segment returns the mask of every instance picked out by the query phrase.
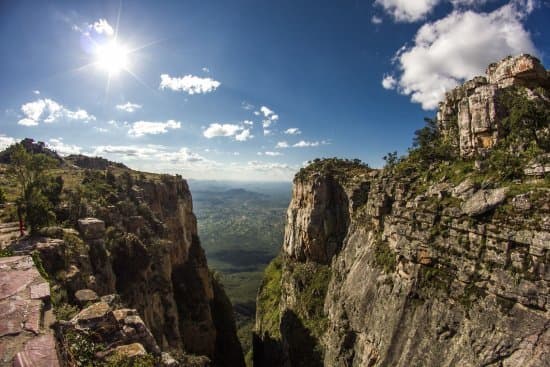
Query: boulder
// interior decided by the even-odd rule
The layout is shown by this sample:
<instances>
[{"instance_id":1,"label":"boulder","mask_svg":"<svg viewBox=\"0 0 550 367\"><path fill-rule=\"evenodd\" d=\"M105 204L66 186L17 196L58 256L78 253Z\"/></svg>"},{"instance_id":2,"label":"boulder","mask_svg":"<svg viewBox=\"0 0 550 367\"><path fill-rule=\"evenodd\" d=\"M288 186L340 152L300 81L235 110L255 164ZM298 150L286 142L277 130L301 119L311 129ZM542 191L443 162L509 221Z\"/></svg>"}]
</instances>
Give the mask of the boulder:
<instances>
[{"instance_id":1,"label":"boulder","mask_svg":"<svg viewBox=\"0 0 550 367\"><path fill-rule=\"evenodd\" d=\"M95 218L84 218L78 220L78 228L83 238L87 240L101 239L105 233L105 224L102 220Z\"/></svg>"},{"instance_id":2,"label":"boulder","mask_svg":"<svg viewBox=\"0 0 550 367\"><path fill-rule=\"evenodd\" d=\"M467 178L458 185L454 187L451 191L451 195L456 198L460 199L465 200L469 198L474 194L476 187L475 183L469 178Z\"/></svg>"},{"instance_id":3,"label":"boulder","mask_svg":"<svg viewBox=\"0 0 550 367\"><path fill-rule=\"evenodd\" d=\"M113 351L109 354L122 356L126 358L134 358L134 357L146 355L147 353L144 347L139 343L131 343L133 344L123 345L119 346L112 350Z\"/></svg>"},{"instance_id":4,"label":"boulder","mask_svg":"<svg viewBox=\"0 0 550 367\"><path fill-rule=\"evenodd\" d=\"M164 352L161 355L161 365L164 367L177 367L179 366L178 362L168 353Z\"/></svg>"},{"instance_id":5,"label":"boulder","mask_svg":"<svg viewBox=\"0 0 550 367\"><path fill-rule=\"evenodd\" d=\"M77 325L81 328L94 329L112 330L117 328L117 321L109 305L104 302L97 302L80 311L70 322Z\"/></svg>"},{"instance_id":6,"label":"boulder","mask_svg":"<svg viewBox=\"0 0 550 367\"><path fill-rule=\"evenodd\" d=\"M463 213L469 216L477 216L485 213L495 208L499 205L505 201L508 188L500 188L494 189L480 190L476 193L462 205L462 209Z\"/></svg>"},{"instance_id":7,"label":"boulder","mask_svg":"<svg viewBox=\"0 0 550 367\"><path fill-rule=\"evenodd\" d=\"M81 305L85 305L90 302L94 302L98 300L99 298L96 292L90 289L82 289L75 292L75 298L77 302Z\"/></svg>"}]
</instances>

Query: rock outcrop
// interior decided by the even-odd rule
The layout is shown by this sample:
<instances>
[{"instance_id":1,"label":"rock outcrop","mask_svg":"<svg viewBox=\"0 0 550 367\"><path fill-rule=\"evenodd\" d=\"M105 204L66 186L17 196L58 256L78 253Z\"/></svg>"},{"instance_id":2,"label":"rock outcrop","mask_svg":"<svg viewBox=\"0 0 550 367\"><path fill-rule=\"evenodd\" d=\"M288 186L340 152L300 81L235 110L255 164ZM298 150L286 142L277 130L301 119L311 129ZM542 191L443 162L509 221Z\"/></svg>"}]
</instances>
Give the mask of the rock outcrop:
<instances>
[{"instance_id":1,"label":"rock outcrop","mask_svg":"<svg viewBox=\"0 0 550 367\"><path fill-rule=\"evenodd\" d=\"M140 355L144 351L160 357L161 351L172 352L184 359L192 359L197 356L197 365L228 366L244 366L244 357L237 337L232 307L223 290L209 271L204 252L200 245L190 192L186 182L179 176L133 176L126 170L119 176L100 171L86 171L86 175L98 185L109 188L109 193L101 193L99 201L89 201L85 207L76 209L86 216L75 221L75 228L47 227L40 230L38 236L22 238L9 247L18 254L34 253L49 278L62 314L75 308L85 308L63 330L88 330L87 334L101 335L101 342L109 351ZM60 215L75 209L60 208ZM118 307L108 303L117 299Z\"/></svg>"},{"instance_id":2,"label":"rock outcrop","mask_svg":"<svg viewBox=\"0 0 550 367\"><path fill-rule=\"evenodd\" d=\"M477 153L483 153L494 146L499 140L501 133L500 121L508 114L500 100L500 96L505 88L514 87L523 87L531 98L545 98L537 92L537 88L547 88L550 83L550 78L547 72L538 59L526 54L515 57L510 57L489 66L485 76L476 77L447 93L444 100L440 103L437 115L437 122L442 132L454 140L459 149L462 156L471 156Z\"/></svg>"},{"instance_id":3,"label":"rock outcrop","mask_svg":"<svg viewBox=\"0 0 550 367\"><path fill-rule=\"evenodd\" d=\"M545 86L540 98L548 94L546 74L536 59L524 55L490 66L488 78L478 78L449 93L440 110L438 120L445 140L455 131L460 131L460 158L424 163L414 155L380 170L349 166L349 162L334 160L317 161L296 174L281 254L267 269L258 296L253 352L255 366L405 367L480 366L548 366L550 359L550 194L546 172L513 180L502 174L513 167L494 166L476 155L477 162L469 155L486 148L487 160L494 159L491 153L515 152L514 146L489 148L505 137L499 129L500 112L496 96L502 88ZM530 159L527 155L517 159L520 169ZM544 158L544 143L537 147L539 156Z\"/></svg>"}]
</instances>

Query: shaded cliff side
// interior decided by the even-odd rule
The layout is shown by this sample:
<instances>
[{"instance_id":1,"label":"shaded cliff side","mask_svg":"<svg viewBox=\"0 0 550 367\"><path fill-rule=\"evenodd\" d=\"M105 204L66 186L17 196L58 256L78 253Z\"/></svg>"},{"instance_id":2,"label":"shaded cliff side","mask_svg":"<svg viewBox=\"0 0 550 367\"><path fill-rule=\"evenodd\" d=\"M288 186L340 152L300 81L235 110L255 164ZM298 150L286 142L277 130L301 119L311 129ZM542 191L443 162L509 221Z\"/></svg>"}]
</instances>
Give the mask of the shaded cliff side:
<instances>
[{"instance_id":1,"label":"shaded cliff side","mask_svg":"<svg viewBox=\"0 0 550 367\"><path fill-rule=\"evenodd\" d=\"M62 324L57 329L62 342L60 354L70 354L72 340L66 336L64 330L72 330L76 327L63 323L82 309L70 322L86 335L96 335L96 339L89 342L101 342L108 349L138 341L147 352L160 357L160 351L169 352L183 363L190 355L205 356L192 366L244 366L243 354L237 337L232 307L222 287L211 274L198 236L191 195L186 182L179 176L159 175L140 173L104 160L89 158L83 161L90 170L64 165L59 172L64 182L64 190L56 206L52 209L57 225L41 228L33 236L22 238L10 246L10 251L22 254L31 253L51 283L53 308ZM101 320L101 333L82 325L82 320ZM106 325L118 331L102 336ZM125 354L134 354L133 345ZM155 338L153 343L146 337L151 334ZM78 348L76 354L82 354Z\"/></svg>"},{"instance_id":2,"label":"shaded cliff side","mask_svg":"<svg viewBox=\"0 0 550 367\"><path fill-rule=\"evenodd\" d=\"M315 161L295 176L292 200L287 213L287 225L281 254L267 269L258 297L254 350L254 366L547 366L550 359L550 315L548 310L550 270L549 94L547 73L537 60L526 54L489 66L487 78L478 78L449 93L441 106L437 119L418 132L409 155L400 159L390 153L384 170L374 170L355 162L332 159Z\"/></svg>"}]
</instances>

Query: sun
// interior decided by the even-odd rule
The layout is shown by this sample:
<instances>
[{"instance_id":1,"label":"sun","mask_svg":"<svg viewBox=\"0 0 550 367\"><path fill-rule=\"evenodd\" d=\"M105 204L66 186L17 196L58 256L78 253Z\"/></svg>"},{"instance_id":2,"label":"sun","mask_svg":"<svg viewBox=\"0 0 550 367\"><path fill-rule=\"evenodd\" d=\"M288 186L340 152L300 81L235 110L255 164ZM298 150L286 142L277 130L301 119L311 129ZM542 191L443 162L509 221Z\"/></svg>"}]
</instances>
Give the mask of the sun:
<instances>
[{"instance_id":1,"label":"sun","mask_svg":"<svg viewBox=\"0 0 550 367\"><path fill-rule=\"evenodd\" d=\"M110 41L110 42L97 46L95 51L96 55L96 63L98 67L108 72L110 75L119 73L120 71L128 69L128 50L123 46L119 44L115 41Z\"/></svg>"}]
</instances>

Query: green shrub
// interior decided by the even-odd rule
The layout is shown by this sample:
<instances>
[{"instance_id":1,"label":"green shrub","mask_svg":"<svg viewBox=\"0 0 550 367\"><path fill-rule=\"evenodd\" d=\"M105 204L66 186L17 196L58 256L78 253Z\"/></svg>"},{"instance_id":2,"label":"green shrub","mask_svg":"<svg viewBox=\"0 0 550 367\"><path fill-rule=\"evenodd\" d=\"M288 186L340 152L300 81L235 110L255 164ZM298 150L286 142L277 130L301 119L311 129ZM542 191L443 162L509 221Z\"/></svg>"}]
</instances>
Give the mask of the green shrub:
<instances>
[{"instance_id":1,"label":"green shrub","mask_svg":"<svg viewBox=\"0 0 550 367\"><path fill-rule=\"evenodd\" d=\"M268 332L272 338L280 338L280 331L279 327L280 319L280 309L279 305L281 294L282 262L281 258L277 257L267 266L264 272L264 277L258 295L257 309L261 319L260 322L264 332Z\"/></svg>"},{"instance_id":2,"label":"green shrub","mask_svg":"<svg viewBox=\"0 0 550 367\"><path fill-rule=\"evenodd\" d=\"M143 356L129 357L119 354L115 354L109 357L108 357L103 367L155 367L157 364L157 359L153 356L149 354Z\"/></svg>"},{"instance_id":3,"label":"green shrub","mask_svg":"<svg viewBox=\"0 0 550 367\"><path fill-rule=\"evenodd\" d=\"M396 253L390 249L388 243L385 241L379 240L375 243L374 250L374 259L375 263L378 267L382 268L385 273L391 273L395 272L396 267L397 263L396 257Z\"/></svg>"}]
</instances>

